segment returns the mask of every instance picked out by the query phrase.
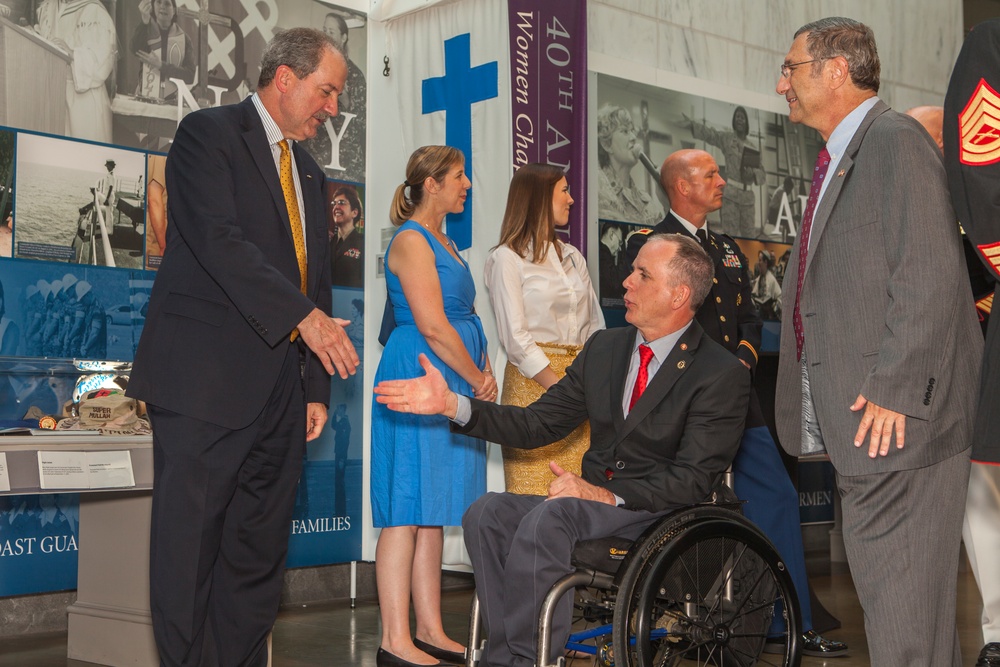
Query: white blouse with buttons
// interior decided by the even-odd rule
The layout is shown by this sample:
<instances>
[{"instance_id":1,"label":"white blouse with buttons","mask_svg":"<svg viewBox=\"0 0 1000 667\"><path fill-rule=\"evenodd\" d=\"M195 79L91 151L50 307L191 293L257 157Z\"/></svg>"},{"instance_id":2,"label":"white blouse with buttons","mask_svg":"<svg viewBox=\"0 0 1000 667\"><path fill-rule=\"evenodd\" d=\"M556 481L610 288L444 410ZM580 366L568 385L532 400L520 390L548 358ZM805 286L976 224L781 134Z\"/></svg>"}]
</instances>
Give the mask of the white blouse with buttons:
<instances>
[{"instance_id":1,"label":"white blouse with buttons","mask_svg":"<svg viewBox=\"0 0 1000 667\"><path fill-rule=\"evenodd\" d=\"M499 246L490 253L485 265L485 280L496 319L499 337L509 359L525 377L532 378L549 365L548 358L536 343L557 343L567 345L582 345L593 332L606 328L603 315L582 255L575 247L564 243L562 247L562 261L551 244L542 262L536 264L518 255L507 246Z\"/></svg>"}]
</instances>

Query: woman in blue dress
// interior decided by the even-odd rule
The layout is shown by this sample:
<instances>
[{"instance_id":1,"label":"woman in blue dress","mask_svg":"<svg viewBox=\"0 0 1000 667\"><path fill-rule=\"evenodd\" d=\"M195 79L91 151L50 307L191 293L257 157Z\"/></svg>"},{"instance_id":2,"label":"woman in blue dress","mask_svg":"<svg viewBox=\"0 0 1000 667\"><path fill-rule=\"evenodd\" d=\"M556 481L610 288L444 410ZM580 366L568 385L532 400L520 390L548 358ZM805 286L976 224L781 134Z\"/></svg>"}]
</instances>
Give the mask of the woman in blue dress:
<instances>
[{"instance_id":1,"label":"woman in blue dress","mask_svg":"<svg viewBox=\"0 0 1000 667\"><path fill-rule=\"evenodd\" d=\"M463 646L446 636L441 621L440 594L443 525L460 525L463 511L485 491L485 442L451 433L446 417L428 417L393 412L373 400L371 452L371 501L374 525L382 529L376 549L376 575L382 623L382 642L376 658L379 667L438 664L438 659L461 663ZM417 356L423 352L442 373L453 391L484 400L496 400L498 387L490 369L483 330L474 309L475 289L470 269L442 228L447 213L462 213L471 184L464 171L464 157L459 150L445 146L426 146L415 151L408 161L405 181L395 192L390 217L397 229L385 253L386 284L396 323L383 352L374 382L423 375ZM410 636L409 605L412 596L416 618L416 638Z\"/></svg>"}]
</instances>

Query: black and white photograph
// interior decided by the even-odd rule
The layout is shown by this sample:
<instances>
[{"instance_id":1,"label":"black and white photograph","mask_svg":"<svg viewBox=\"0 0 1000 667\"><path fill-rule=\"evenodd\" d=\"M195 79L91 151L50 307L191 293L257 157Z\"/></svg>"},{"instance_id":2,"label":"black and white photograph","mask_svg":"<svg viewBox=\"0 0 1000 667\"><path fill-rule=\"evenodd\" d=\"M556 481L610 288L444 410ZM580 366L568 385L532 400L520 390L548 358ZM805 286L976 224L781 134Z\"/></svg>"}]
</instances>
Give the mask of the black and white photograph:
<instances>
[{"instance_id":1,"label":"black and white photograph","mask_svg":"<svg viewBox=\"0 0 1000 667\"><path fill-rule=\"evenodd\" d=\"M17 185L19 193L14 239L14 257L109 267L137 269L143 266L145 223L144 201L146 157L144 153L28 133L19 133L17 137Z\"/></svg>"},{"instance_id":2,"label":"black and white photograph","mask_svg":"<svg viewBox=\"0 0 1000 667\"><path fill-rule=\"evenodd\" d=\"M603 220L653 226L662 220L669 206L658 180L658 171L664 159L676 150L692 148L708 151L720 166L720 173L726 181L723 207L708 218L712 229L740 239L755 239L790 244L796 235L810 180L810 171L822 142L816 131L790 123L785 115L599 74L597 81L597 130L599 173L598 217Z\"/></svg>"},{"instance_id":3,"label":"black and white photograph","mask_svg":"<svg viewBox=\"0 0 1000 667\"><path fill-rule=\"evenodd\" d=\"M316 6L323 10L322 29L337 42L347 59L348 76L344 93L339 98L339 115L328 119L314 138L304 142L304 146L326 172L329 178L361 184L365 181L366 149L365 141L367 120L365 58L367 40L366 17L362 14L316 2Z\"/></svg>"}]
</instances>

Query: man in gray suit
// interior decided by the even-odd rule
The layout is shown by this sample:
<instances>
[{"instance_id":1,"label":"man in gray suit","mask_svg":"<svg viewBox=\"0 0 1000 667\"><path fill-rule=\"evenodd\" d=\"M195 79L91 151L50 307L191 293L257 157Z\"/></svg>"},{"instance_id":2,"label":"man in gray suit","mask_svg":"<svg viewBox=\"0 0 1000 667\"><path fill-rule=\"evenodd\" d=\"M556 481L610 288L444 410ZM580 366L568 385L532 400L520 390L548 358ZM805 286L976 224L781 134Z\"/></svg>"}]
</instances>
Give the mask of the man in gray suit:
<instances>
[{"instance_id":1,"label":"man in gray suit","mask_svg":"<svg viewBox=\"0 0 1000 667\"><path fill-rule=\"evenodd\" d=\"M826 450L834 466L843 506L845 546L864 614L873 665L961 665L955 624L956 582L963 510L968 479L971 430L982 345L942 162L936 147L916 121L889 109L877 96L880 67L873 34L868 27L850 19L828 18L806 25L797 32L783 64L776 91L788 100L790 120L816 129L827 143L817 162L812 189L785 276L782 309L786 316L782 330L775 417L781 444L793 455Z\"/></svg>"}]
</instances>

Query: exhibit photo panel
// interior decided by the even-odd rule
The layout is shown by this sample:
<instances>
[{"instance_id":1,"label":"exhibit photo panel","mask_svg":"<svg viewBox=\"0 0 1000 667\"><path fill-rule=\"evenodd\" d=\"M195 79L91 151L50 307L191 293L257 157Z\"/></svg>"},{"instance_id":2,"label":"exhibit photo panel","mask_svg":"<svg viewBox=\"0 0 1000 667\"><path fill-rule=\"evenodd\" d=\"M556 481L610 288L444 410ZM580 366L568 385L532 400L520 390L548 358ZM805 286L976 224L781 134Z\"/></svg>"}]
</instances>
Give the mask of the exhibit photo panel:
<instances>
[{"instance_id":1,"label":"exhibit photo panel","mask_svg":"<svg viewBox=\"0 0 1000 667\"><path fill-rule=\"evenodd\" d=\"M363 390L364 367L360 364L355 375L332 382L327 422L321 435L308 443L294 508L289 545L288 568L361 560L363 472L364 408L367 397ZM346 313L350 313L346 331L360 359L364 360L364 294L362 289L334 287L332 291L334 313L347 319Z\"/></svg>"},{"instance_id":2,"label":"exhibit photo panel","mask_svg":"<svg viewBox=\"0 0 1000 667\"><path fill-rule=\"evenodd\" d=\"M17 184L21 195L16 211L13 257L19 258L133 269L142 268L144 247L145 215L144 210L146 159L145 153L62 138L19 132L17 138Z\"/></svg>"},{"instance_id":3,"label":"exhibit photo panel","mask_svg":"<svg viewBox=\"0 0 1000 667\"><path fill-rule=\"evenodd\" d=\"M673 152L684 149L701 149L713 155L726 182L721 210L708 214L708 226L715 232L733 237L746 257L754 291L754 301L766 321L780 322L780 292L789 250L797 234L809 188L811 167L823 142L816 131L791 123L784 114L761 110L750 105L714 99L598 73L596 80L596 135L598 162L598 211L600 299L610 325L624 322L622 281L631 270L624 252L630 235L652 227L661 222L671 207L658 175L663 161Z\"/></svg>"}]
</instances>

